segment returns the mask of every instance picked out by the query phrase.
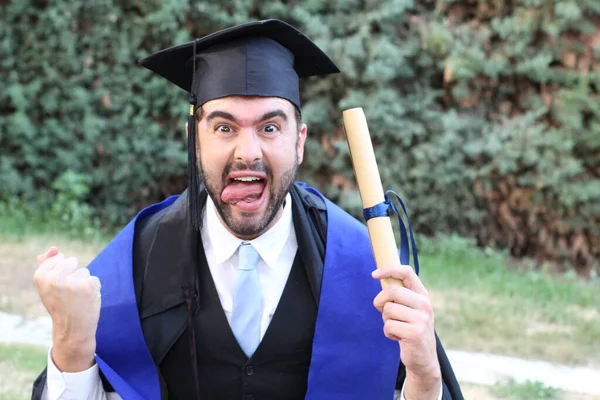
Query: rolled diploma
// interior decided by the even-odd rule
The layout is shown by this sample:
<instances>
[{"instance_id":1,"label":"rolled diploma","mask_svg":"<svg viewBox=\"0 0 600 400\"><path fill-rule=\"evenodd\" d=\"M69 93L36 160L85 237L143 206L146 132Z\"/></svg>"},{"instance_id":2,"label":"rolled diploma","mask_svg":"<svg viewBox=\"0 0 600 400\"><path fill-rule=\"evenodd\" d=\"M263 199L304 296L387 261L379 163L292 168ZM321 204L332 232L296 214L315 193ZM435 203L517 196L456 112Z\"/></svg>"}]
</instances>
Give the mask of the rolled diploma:
<instances>
[{"instance_id":1,"label":"rolled diploma","mask_svg":"<svg viewBox=\"0 0 600 400\"><path fill-rule=\"evenodd\" d=\"M368 208L385 201L383 189L370 136L365 115L361 107L343 111L343 120L353 166L355 173L363 206L363 208ZM367 225L371 244L377 268L385 266L400 266L400 261L392 225L389 216L372 218L367 221ZM386 279L381 282L383 289L391 284L403 285L399 280Z\"/></svg>"}]
</instances>

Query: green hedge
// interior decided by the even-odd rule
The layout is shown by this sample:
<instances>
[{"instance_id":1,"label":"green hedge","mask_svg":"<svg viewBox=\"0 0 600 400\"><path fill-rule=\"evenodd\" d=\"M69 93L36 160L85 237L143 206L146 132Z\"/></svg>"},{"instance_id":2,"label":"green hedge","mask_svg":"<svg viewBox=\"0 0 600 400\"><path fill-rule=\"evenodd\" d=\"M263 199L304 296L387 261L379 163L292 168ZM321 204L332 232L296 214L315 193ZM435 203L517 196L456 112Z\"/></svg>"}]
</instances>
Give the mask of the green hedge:
<instances>
[{"instance_id":1,"label":"green hedge","mask_svg":"<svg viewBox=\"0 0 600 400\"><path fill-rule=\"evenodd\" d=\"M187 94L135 65L137 59L157 50L234 24L270 17L286 19L306 32L335 60L344 73L321 80L309 80L303 88L303 115L309 126L308 156L301 176L357 215L361 209L341 124L341 110L357 106L365 108L385 185L398 191L407 200L416 228L422 233L453 232L477 238L480 244L508 247L514 256L529 256L564 267L572 265L588 276L600 260L600 4L595 0L495 0L265 1L231 0L217 2L76 0L34 1L0 0L0 201L17 198L49 209L59 192L71 189L54 183L75 181L88 189L71 194L89 204L105 225L121 224L142 207L186 188L184 134Z\"/></svg>"}]
</instances>

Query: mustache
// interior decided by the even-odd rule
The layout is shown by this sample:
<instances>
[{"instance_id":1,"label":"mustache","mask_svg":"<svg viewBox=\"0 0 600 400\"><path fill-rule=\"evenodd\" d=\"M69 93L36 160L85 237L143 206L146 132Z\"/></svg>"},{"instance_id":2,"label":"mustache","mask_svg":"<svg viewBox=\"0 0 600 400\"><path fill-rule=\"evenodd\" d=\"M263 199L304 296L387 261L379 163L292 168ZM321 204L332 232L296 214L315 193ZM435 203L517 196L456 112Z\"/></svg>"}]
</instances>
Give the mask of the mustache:
<instances>
[{"instance_id":1,"label":"mustache","mask_svg":"<svg viewBox=\"0 0 600 400\"><path fill-rule=\"evenodd\" d=\"M222 180L225 184L228 176L231 172L244 171L249 171L263 173L268 177L272 183L273 178L273 174L271 169L265 163L261 161L257 161L249 165L243 162L235 161L227 164L224 169L222 176Z\"/></svg>"}]
</instances>

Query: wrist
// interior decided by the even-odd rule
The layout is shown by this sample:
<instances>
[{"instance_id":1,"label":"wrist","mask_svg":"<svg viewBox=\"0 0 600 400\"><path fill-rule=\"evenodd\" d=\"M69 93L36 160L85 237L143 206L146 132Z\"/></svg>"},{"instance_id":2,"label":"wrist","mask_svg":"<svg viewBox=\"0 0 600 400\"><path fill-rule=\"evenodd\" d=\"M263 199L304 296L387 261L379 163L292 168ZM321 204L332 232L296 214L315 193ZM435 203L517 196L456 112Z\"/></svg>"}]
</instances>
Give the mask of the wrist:
<instances>
[{"instance_id":1,"label":"wrist","mask_svg":"<svg viewBox=\"0 0 600 400\"><path fill-rule=\"evenodd\" d=\"M51 355L54 364L59 371L72 373L85 371L95 364L95 360L96 343L95 338L87 339L76 339L58 338L54 337Z\"/></svg>"},{"instance_id":2,"label":"wrist","mask_svg":"<svg viewBox=\"0 0 600 400\"><path fill-rule=\"evenodd\" d=\"M404 390L404 395L406 400L433 400L438 399L442 385L442 379L439 364L436 364L429 369L424 371L414 372L407 369Z\"/></svg>"}]
</instances>

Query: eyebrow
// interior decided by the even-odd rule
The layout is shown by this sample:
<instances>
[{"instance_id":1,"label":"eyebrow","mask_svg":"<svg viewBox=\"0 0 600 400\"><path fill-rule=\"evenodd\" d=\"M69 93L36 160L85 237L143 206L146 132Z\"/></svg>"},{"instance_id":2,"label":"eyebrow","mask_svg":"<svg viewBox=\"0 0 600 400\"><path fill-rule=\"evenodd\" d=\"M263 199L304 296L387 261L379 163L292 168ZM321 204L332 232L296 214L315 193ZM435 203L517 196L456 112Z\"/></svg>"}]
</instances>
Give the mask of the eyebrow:
<instances>
[{"instance_id":1,"label":"eyebrow","mask_svg":"<svg viewBox=\"0 0 600 400\"><path fill-rule=\"evenodd\" d=\"M208 124L212 119L218 118L222 118L233 122L238 124L238 120L230 113L223 111L219 110L215 110L208 115L206 119ZM265 113L262 117L258 119L255 123L259 123L263 121L277 117L281 118L287 122L288 118L284 111L278 109Z\"/></svg>"},{"instance_id":2,"label":"eyebrow","mask_svg":"<svg viewBox=\"0 0 600 400\"><path fill-rule=\"evenodd\" d=\"M233 122L237 122L237 119L231 114L227 112L217 110L212 112L206 117L207 123L216 118L221 118L229 120Z\"/></svg>"},{"instance_id":3,"label":"eyebrow","mask_svg":"<svg viewBox=\"0 0 600 400\"><path fill-rule=\"evenodd\" d=\"M287 122L287 115L281 110L273 110L275 111L268 112L263 115L261 119L256 122L260 122L277 117L281 117L283 120Z\"/></svg>"}]
</instances>

